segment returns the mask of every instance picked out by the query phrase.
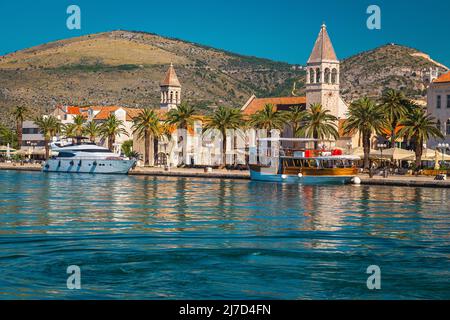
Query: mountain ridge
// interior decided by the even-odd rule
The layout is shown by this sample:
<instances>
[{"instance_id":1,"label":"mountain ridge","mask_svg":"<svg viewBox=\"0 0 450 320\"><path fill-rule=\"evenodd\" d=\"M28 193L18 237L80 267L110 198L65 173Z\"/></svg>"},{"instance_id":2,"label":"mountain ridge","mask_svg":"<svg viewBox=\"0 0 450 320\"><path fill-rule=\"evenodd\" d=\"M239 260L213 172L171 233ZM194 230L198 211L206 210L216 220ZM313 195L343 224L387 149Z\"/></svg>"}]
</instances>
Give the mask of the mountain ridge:
<instances>
[{"instance_id":1,"label":"mountain ridge","mask_svg":"<svg viewBox=\"0 0 450 320\"><path fill-rule=\"evenodd\" d=\"M55 41L17 51L0 57L0 115L3 123L11 122L10 110L17 105L26 105L36 113L49 111L56 105L121 105L130 107L159 106L159 83L170 63L174 63L179 78L183 87L182 98L196 104L206 113L212 110L207 106L225 104L240 108L252 94L262 97L291 95L295 82L296 94L304 94L305 72L303 66L235 53L175 38L163 37L153 33L138 31L115 30ZM423 97L424 84L419 79L418 68L437 67L435 63L423 57L411 57L411 53L427 55L413 48L387 45L354 55L341 61L342 94L345 100L350 101L364 95L378 96L381 92L380 82L385 86L404 86L406 92L417 97ZM382 77L368 74L380 69Z\"/></svg>"}]
</instances>

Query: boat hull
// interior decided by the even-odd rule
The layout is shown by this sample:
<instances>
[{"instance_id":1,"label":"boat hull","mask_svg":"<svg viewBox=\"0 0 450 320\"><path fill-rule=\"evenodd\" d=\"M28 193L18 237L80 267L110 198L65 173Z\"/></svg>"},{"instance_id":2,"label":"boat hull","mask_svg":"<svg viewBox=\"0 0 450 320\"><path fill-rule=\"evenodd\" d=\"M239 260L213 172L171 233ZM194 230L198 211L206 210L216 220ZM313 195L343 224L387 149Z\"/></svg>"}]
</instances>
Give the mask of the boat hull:
<instances>
[{"instance_id":1,"label":"boat hull","mask_svg":"<svg viewBox=\"0 0 450 320\"><path fill-rule=\"evenodd\" d=\"M318 185L323 184L346 184L351 182L351 180L357 175L327 175L323 174L319 175L303 175L299 176L298 174L294 175L286 174L278 174L261 170L250 170L250 176L252 180L257 181L262 181L284 183L310 184L314 184Z\"/></svg>"},{"instance_id":2,"label":"boat hull","mask_svg":"<svg viewBox=\"0 0 450 320\"><path fill-rule=\"evenodd\" d=\"M50 159L45 162L43 169L44 172L52 172L75 173L105 174L127 174L131 168L135 165L136 160L117 160L73 159Z\"/></svg>"}]
</instances>

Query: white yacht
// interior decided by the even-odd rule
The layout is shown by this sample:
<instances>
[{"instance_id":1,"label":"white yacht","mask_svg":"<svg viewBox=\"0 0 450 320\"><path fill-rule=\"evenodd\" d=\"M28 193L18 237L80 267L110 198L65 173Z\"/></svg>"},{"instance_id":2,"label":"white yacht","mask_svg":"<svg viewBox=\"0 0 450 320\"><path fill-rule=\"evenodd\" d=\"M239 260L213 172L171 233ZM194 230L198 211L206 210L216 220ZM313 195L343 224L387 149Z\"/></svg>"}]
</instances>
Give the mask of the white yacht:
<instances>
[{"instance_id":1,"label":"white yacht","mask_svg":"<svg viewBox=\"0 0 450 320\"><path fill-rule=\"evenodd\" d=\"M112 152L108 149L98 146L95 143L83 141L79 143L64 145L60 143L51 143L51 151L59 154L46 161L43 167L43 172L87 173L118 174L127 174L132 167L134 167L136 160L123 157Z\"/></svg>"}]
</instances>

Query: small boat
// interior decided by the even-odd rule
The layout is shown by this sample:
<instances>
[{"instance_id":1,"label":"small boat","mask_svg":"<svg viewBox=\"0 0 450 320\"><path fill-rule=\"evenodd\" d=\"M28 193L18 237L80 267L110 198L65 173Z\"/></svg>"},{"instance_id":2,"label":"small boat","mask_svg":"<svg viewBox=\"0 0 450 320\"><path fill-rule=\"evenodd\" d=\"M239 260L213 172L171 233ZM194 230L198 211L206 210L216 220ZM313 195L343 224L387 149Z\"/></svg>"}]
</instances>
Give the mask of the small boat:
<instances>
[{"instance_id":1,"label":"small boat","mask_svg":"<svg viewBox=\"0 0 450 320\"><path fill-rule=\"evenodd\" d=\"M357 176L358 172L357 162L361 160L360 157L351 155L343 155L339 149L329 151L323 150L312 150L304 149L292 152L288 155L283 150L279 150L279 156L275 157L267 157L269 164L250 164L249 166L251 179L258 181L280 182L306 184L342 184L349 183ZM312 142L318 140L312 139L293 139L280 138L276 139L260 139L260 141L279 141Z\"/></svg>"},{"instance_id":2,"label":"small boat","mask_svg":"<svg viewBox=\"0 0 450 320\"><path fill-rule=\"evenodd\" d=\"M56 142L51 144L51 151L59 154L58 155L46 161L43 167L43 172L87 173L116 174L127 174L131 168L135 167L136 160L123 157L112 152L108 149L98 146L94 143L83 140L79 141L81 142L65 145Z\"/></svg>"}]
</instances>

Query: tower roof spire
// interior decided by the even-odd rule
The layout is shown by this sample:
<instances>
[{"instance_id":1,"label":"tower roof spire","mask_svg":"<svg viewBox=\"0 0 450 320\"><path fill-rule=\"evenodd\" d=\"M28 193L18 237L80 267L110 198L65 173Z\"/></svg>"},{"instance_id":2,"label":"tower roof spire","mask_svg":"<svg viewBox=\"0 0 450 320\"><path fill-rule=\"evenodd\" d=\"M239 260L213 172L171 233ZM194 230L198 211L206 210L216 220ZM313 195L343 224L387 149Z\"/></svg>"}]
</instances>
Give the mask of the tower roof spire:
<instances>
[{"instance_id":1,"label":"tower roof spire","mask_svg":"<svg viewBox=\"0 0 450 320\"><path fill-rule=\"evenodd\" d=\"M338 60L329 36L327 30L325 23L323 23L319 34L309 59L307 63L314 63L321 62L325 60L332 61L338 61Z\"/></svg>"},{"instance_id":2,"label":"tower roof spire","mask_svg":"<svg viewBox=\"0 0 450 320\"><path fill-rule=\"evenodd\" d=\"M162 86L168 86L181 87L181 85L179 81L172 63L171 63L169 68L167 71L163 80L160 84Z\"/></svg>"}]
</instances>

